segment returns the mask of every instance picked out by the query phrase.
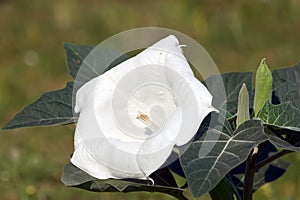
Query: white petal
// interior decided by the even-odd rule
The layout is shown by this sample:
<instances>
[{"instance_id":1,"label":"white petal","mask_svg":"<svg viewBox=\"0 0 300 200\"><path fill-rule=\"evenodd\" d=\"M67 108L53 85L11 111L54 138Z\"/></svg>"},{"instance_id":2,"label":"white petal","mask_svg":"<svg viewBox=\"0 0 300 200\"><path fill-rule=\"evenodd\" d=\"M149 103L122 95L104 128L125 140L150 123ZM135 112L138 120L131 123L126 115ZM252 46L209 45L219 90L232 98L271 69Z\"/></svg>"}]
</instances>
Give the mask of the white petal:
<instances>
[{"instance_id":1,"label":"white petal","mask_svg":"<svg viewBox=\"0 0 300 200\"><path fill-rule=\"evenodd\" d=\"M171 68L182 76L170 74L170 79L172 79L173 86L172 88L177 95L181 104L183 121L181 125L182 132L178 136L176 140L178 146L186 144L194 136L203 120L209 113L213 111L218 111L211 106L212 100L212 96L205 86L195 77L190 69L189 65L185 59L178 59L176 55L172 54L168 54L165 65ZM185 124L185 121L190 122Z\"/></svg>"},{"instance_id":2,"label":"white petal","mask_svg":"<svg viewBox=\"0 0 300 200\"><path fill-rule=\"evenodd\" d=\"M176 37L171 35L163 39L139 54L108 71L101 76L90 81L77 91L75 111L80 113L75 135L75 151L71 160L73 164L95 177L100 179L115 178L132 178L145 179L165 162L171 153L173 146L186 144L195 134L205 116L214 109L211 105L212 97L206 88L194 77L193 73L181 51L179 43ZM135 120L138 112L149 115L152 120L146 122ZM156 134L150 137L144 126L150 129L150 134L158 127Z\"/></svg>"},{"instance_id":3,"label":"white petal","mask_svg":"<svg viewBox=\"0 0 300 200\"><path fill-rule=\"evenodd\" d=\"M89 138L92 140L95 139L99 139L99 135L93 133L99 130L98 124L95 117L93 106L86 106L89 105L93 105L94 99L94 93L97 82L101 77L93 79L81 87L77 93L76 98L76 102L75 111L78 112L80 111L80 114L77 125L74 138L74 144L75 150L71 159L71 161L74 165L87 172L91 175L97 177L101 179L105 179L112 176L109 168L95 160L91 153L90 153L86 147L84 139Z\"/></svg>"}]
</instances>

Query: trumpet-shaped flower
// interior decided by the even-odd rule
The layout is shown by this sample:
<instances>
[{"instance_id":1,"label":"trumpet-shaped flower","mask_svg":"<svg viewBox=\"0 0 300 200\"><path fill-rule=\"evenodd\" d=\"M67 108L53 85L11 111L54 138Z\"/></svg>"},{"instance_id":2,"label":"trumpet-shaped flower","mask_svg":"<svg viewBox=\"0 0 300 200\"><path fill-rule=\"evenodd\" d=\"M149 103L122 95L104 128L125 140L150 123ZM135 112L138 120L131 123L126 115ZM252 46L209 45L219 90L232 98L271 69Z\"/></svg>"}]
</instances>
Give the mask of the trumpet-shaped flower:
<instances>
[{"instance_id":1,"label":"trumpet-shaped flower","mask_svg":"<svg viewBox=\"0 0 300 200\"><path fill-rule=\"evenodd\" d=\"M76 93L76 101L75 112L80 113L75 133L74 145L75 149L71 162L80 169L99 179L106 179L111 178L122 179L126 178L147 179L149 175L161 167L167 160L171 153L174 146L181 146L187 144L194 136L204 118L212 111L216 111L211 105L212 97L208 90L200 81L196 79L187 61L182 52L181 46L175 36L171 35L154 44L135 56L125 61L108 71L84 84Z\"/></svg>"}]
</instances>

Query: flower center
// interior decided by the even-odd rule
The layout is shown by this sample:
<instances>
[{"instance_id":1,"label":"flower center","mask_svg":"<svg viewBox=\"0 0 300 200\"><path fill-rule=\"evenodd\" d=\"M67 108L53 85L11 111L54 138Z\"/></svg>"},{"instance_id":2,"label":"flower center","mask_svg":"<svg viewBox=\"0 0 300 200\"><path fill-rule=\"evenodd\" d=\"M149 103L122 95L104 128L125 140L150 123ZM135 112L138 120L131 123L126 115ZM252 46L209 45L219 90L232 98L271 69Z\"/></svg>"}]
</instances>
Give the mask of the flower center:
<instances>
[{"instance_id":1,"label":"flower center","mask_svg":"<svg viewBox=\"0 0 300 200\"><path fill-rule=\"evenodd\" d=\"M150 120L148 116L144 114L140 111L138 111L138 115L137 115L136 119L141 120L139 121L143 122L147 124Z\"/></svg>"},{"instance_id":2,"label":"flower center","mask_svg":"<svg viewBox=\"0 0 300 200\"><path fill-rule=\"evenodd\" d=\"M169 116L173 114L173 112L180 106L176 103L178 102L176 97L170 89L163 85L159 83L146 83L135 89L129 97L127 109L129 117L134 126L135 126L141 131L126 131L129 135L134 137L143 138L151 137L155 135L160 132Z\"/></svg>"},{"instance_id":3,"label":"flower center","mask_svg":"<svg viewBox=\"0 0 300 200\"><path fill-rule=\"evenodd\" d=\"M154 123L148 115L144 114L140 111L138 111L138 115L137 115L136 119L140 121L150 128L151 130L151 131L155 132L158 131L159 127L158 125Z\"/></svg>"},{"instance_id":4,"label":"flower center","mask_svg":"<svg viewBox=\"0 0 300 200\"><path fill-rule=\"evenodd\" d=\"M119 81L113 92L112 101L113 115L113 119L118 128L125 135L127 141L145 139L156 136L161 133L168 125L169 120L175 120L177 124L180 120L180 116L176 114L181 108L181 104L177 95L179 87L181 83L179 78L174 77L173 72L168 70L168 68L160 65L145 65L132 71Z\"/></svg>"}]
</instances>

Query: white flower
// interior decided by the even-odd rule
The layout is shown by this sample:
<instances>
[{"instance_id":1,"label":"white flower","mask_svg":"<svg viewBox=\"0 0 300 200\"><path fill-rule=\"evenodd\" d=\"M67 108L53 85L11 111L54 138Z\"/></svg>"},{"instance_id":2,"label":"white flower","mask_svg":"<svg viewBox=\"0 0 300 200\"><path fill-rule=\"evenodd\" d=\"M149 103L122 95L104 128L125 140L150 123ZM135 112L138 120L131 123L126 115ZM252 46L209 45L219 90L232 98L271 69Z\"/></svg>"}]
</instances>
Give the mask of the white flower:
<instances>
[{"instance_id":1,"label":"white flower","mask_svg":"<svg viewBox=\"0 0 300 200\"><path fill-rule=\"evenodd\" d=\"M80 88L76 95L76 101L75 112L80 112L74 139L75 149L71 162L76 166L91 175L99 179L106 179L110 178L121 179L126 178L145 179L165 163L175 145L180 146L189 142L197 131L203 119L211 112L216 110L211 106L212 96L203 84L195 78L191 69L181 50L181 46L175 36L171 35L159 41L136 56L127 60L100 76L89 81Z\"/></svg>"}]
</instances>

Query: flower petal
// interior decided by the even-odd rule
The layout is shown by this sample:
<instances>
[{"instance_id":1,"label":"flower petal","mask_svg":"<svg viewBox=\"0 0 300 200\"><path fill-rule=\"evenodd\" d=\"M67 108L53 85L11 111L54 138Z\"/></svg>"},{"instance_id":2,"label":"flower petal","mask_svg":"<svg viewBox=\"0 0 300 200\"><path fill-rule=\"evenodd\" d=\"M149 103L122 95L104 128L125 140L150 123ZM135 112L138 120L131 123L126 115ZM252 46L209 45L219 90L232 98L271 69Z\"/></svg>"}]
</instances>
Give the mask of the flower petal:
<instances>
[{"instance_id":1,"label":"flower petal","mask_svg":"<svg viewBox=\"0 0 300 200\"><path fill-rule=\"evenodd\" d=\"M74 139L75 149L71 162L78 167L93 176L100 179L115 178L129 178L146 179L152 173L164 164L170 155L174 145L183 145L190 141L197 131L204 117L210 112L215 110L211 105L212 97L204 85L194 77L193 73L187 61L183 55L177 38L171 35L161 40L134 57L125 61L107 72L83 85L77 92L75 111L80 113Z\"/></svg>"}]
</instances>

